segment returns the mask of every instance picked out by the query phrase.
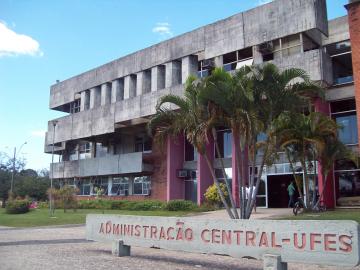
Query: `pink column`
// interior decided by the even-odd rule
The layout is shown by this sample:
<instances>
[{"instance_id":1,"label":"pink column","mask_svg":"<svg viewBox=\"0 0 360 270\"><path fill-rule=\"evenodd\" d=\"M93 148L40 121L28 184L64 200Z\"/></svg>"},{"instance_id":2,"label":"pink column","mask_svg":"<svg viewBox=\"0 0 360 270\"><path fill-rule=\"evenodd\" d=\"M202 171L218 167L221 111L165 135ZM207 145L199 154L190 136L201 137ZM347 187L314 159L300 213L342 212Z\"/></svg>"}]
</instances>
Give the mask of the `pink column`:
<instances>
[{"instance_id":1,"label":"pink column","mask_svg":"<svg viewBox=\"0 0 360 270\"><path fill-rule=\"evenodd\" d=\"M206 161L204 156L199 154L198 156L197 169L197 199L198 205L201 205L204 201L204 194L209 186L213 184L213 179L211 175L211 172ZM214 157L214 143L212 139L206 147L206 152L208 156L210 159L211 163L213 163Z\"/></svg>"},{"instance_id":2,"label":"pink column","mask_svg":"<svg viewBox=\"0 0 360 270\"><path fill-rule=\"evenodd\" d=\"M179 136L176 138L168 138L167 143L167 201L177 199L185 199L185 183L183 179L177 177L177 170L182 169L184 160L184 136Z\"/></svg>"},{"instance_id":3,"label":"pink column","mask_svg":"<svg viewBox=\"0 0 360 270\"><path fill-rule=\"evenodd\" d=\"M325 188L323 198L323 200L327 208L334 208L335 206L334 182L333 177L333 172L331 171L328 176L328 179ZM324 113L324 114L328 115L330 114L330 110L329 105L327 102L320 99L317 99L314 101L315 111ZM325 178L324 180L321 174L321 162L318 162L318 183L319 193L320 195L324 188Z\"/></svg>"}]
</instances>

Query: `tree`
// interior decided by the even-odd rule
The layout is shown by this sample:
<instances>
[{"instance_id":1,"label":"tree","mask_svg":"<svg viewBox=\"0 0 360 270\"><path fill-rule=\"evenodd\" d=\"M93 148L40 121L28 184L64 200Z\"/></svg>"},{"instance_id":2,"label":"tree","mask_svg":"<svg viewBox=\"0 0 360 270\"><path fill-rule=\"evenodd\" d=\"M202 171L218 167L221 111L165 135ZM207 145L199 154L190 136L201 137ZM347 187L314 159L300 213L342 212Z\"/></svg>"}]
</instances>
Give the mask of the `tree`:
<instances>
[{"instance_id":1,"label":"tree","mask_svg":"<svg viewBox=\"0 0 360 270\"><path fill-rule=\"evenodd\" d=\"M214 118L231 128L235 145L235 154L238 162L237 167L239 178L237 182L239 183L240 211L240 218L249 218L257 196L253 196L245 203L244 189L245 184L243 180L246 173L242 171L242 152L247 151L250 156L251 167L255 167L256 158L260 158L261 164L257 174L255 169L251 169L249 194L257 194L264 166L272 164L277 157L276 138L274 134L274 122L282 113L297 111L304 107L309 106L311 98L315 96L321 96L322 92L320 87L311 81L304 71L300 69L288 69L281 72L274 64L266 64L262 66L244 67L231 76L221 69L216 69L205 81L209 82L207 87L203 88L200 96L202 100L216 106L211 113L218 115ZM264 141L256 141L262 133L266 135ZM262 155L258 155L258 150L262 150Z\"/></svg>"},{"instance_id":2,"label":"tree","mask_svg":"<svg viewBox=\"0 0 360 270\"><path fill-rule=\"evenodd\" d=\"M285 151L289 161L294 169L294 163L298 160L300 161L304 174L304 182L306 197L304 202L306 208L310 208L310 193L308 165L322 157L322 158L327 170L335 160L324 156L325 153L332 151L330 147L325 145L330 141L334 143L337 142L337 134L338 126L331 118L321 113L316 112L312 112L307 115L300 113L284 113L277 119L277 136L280 147ZM315 181L313 181L313 191L315 191ZM316 199L314 195L312 199Z\"/></svg>"},{"instance_id":3,"label":"tree","mask_svg":"<svg viewBox=\"0 0 360 270\"><path fill-rule=\"evenodd\" d=\"M159 99L156 108L156 112L148 124L148 128L151 135L155 137L155 141L159 142L177 135L183 134L187 139L205 159L212 175L213 180L218 190L222 202L230 218L235 218L236 214L236 209L231 210L221 189L218 181L215 175L213 165L210 160L209 155L206 151L206 144L209 142L212 135L213 122L207 110L199 100L199 94L204 85L204 81L198 81L195 77L191 76L187 80L184 93L184 97L180 97L172 94L166 95ZM168 105L170 104L177 107L178 109L174 110Z\"/></svg>"}]
</instances>

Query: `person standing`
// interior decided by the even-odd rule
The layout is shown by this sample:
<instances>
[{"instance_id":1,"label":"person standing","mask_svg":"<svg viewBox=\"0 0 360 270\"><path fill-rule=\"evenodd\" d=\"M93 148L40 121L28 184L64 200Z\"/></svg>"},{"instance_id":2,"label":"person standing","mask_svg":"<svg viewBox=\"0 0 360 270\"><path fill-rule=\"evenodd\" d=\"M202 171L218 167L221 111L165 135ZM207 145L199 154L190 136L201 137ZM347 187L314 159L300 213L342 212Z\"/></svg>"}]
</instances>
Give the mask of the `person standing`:
<instances>
[{"instance_id":1,"label":"person standing","mask_svg":"<svg viewBox=\"0 0 360 270\"><path fill-rule=\"evenodd\" d=\"M289 197L289 200L288 207L291 208L294 206L294 202L295 202L294 198L295 194L295 190L294 181L290 181L292 182L288 185L287 189Z\"/></svg>"}]
</instances>

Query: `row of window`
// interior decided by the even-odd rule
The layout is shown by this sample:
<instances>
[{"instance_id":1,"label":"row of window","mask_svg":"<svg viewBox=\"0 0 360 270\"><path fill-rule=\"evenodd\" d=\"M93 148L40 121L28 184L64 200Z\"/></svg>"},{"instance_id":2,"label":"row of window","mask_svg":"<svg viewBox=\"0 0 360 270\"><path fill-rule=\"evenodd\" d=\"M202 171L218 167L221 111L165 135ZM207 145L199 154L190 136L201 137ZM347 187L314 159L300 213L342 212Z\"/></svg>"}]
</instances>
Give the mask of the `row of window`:
<instances>
[{"instance_id":1,"label":"row of window","mask_svg":"<svg viewBox=\"0 0 360 270\"><path fill-rule=\"evenodd\" d=\"M106 178L91 180L68 180L64 182L70 185L79 189L79 195L87 196L94 195L104 195L117 196L140 195L150 195L151 187L151 176L129 176L127 177L115 177L110 180Z\"/></svg>"},{"instance_id":2,"label":"row of window","mask_svg":"<svg viewBox=\"0 0 360 270\"><path fill-rule=\"evenodd\" d=\"M345 144L350 145L354 145L358 143L358 134L355 99L350 99L348 100L343 100L332 102L330 104L332 117L340 127L338 134L339 140ZM232 158L232 132L228 129L217 131L217 139L220 150L220 156L215 150L215 158ZM197 152L191 144L185 139L185 161L197 161ZM263 135L259 136L259 140L263 140L265 139Z\"/></svg>"},{"instance_id":3,"label":"row of window","mask_svg":"<svg viewBox=\"0 0 360 270\"><path fill-rule=\"evenodd\" d=\"M90 142L82 142L70 148L69 152L69 156L68 160L72 161L82 159L88 159L92 157L91 149L93 144ZM135 138L133 151L136 152L150 153L152 150L152 139L147 136L139 136ZM95 143L95 149L94 157L103 157L109 154L109 147L101 143ZM118 145L114 145L114 149L112 154L121 154L121 145L117 144ZM63 160L67 160L64 156Z\"/></svg>"}]
</instances>

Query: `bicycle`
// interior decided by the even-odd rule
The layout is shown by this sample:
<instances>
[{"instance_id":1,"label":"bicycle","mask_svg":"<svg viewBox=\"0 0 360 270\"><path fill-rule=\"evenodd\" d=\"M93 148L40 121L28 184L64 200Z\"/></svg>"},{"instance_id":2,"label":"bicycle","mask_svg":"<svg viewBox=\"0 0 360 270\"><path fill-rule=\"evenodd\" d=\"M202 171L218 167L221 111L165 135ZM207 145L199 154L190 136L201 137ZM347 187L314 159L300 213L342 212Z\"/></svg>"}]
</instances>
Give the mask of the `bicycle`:
<instances>
[{"instance_id":1,"label":"bicycle","mask_svg":"<svg viewBox=\"0 0 360 270\"><path fill-rule=\"evenodd\" d=\"M293 210L293 214L296 216L304 212L304 204L301 198L299 197L297 202L294 205ZM323 200L321 200L318 204L313 206L311 204L310 207L311 211L316 212L325 212L326 210L326 206Z\"/></svg>"},{"instance_id":2,"label":"bicycle","mask_svg":"<svg viewBox=\"0 0 360 270\"><path fill-rule=\"evenodd\" d=\"M304 210L304 205L301 198L299 197L297 202L295 202L293 209L293 213L296 217L299 213L300 215Z\"/></svg>"}]
</instances>

